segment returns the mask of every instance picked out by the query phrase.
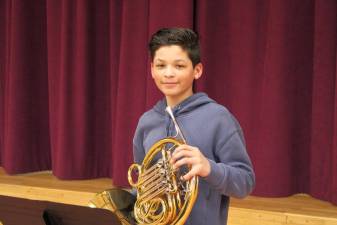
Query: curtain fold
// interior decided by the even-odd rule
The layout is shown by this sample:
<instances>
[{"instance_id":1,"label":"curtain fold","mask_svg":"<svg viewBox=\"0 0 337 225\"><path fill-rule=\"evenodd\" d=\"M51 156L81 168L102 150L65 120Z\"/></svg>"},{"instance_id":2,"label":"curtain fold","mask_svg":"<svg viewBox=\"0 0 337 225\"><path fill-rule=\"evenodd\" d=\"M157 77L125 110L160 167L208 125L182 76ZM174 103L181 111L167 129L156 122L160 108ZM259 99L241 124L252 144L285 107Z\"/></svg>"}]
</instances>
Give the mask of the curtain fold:
<instances>
[{"instance_id":1,"label":"curtain fold","mask_svg":"<svg viewBox=\"0 0 337 225\"><path fill-rule=\"evenodd\" d=\"M313 77L312 81L313 85L312 96L311 139L310 160L309 167L310 177L307 178L310 181L309 190L314 196L325 199L332 199L336 203L336 194L337 189L336 180L337 169L336 165L337 161L336 130L337 101L336 97L337 89L337 74L336 70L337 62L337 6L336 2L329 1L325 2L320 1L316 1L315 8L315 30L313 62Z\"/></svg>"},{"instance_id":2,"label":"curtain fold","mask_svg":"<svg viewBox=\"0 0 337 225\"><path fill-rule=\"evenodd\" d=\"M45 1L36 1L36 6L24 1L7 1L2 3L4 19L3 23L2 31L5 41L2 51L3 59L2 63L1 88L2 111L1 156L1 165L4 166L9 173L19 173L45 169L50 168L50 153L49 124L48 101L47 54L45 46L46 42L46 22ZM33 25L35 29L30 29Z\"/></svg>"},{"instance_id":3,"label":"curtain fold","mask_svg":"<svg viewBox=\"0 0 337 225\"><path fill-rule=\"evenodd\" d=\"M7 22L6 24L7 11L6 2L4 1L0 1L0 32L1 32L6 35L0 35L0 150L3 149L4 143L4 112L5 112L4 108L5 102L4 104L4 99L5 91L4 93L5 85L5 75L6 55L6 47L7 45L5 44L7 39ZM2 162L2 154L0 151L0 162Z\"/></svg>"},{"instance_id":4,"label":"curtain fold","mask_svg":"<svg viewBox=\"0 0 337 225\"><path fill-rule=\"evenodd\" d=\"M146 19L148 16L148 1L142 0L140 1L123 1L121 19L121 32L119 62L118 79L117 83L116 108L115 123L113 141L113 158L112 169L114 182L121 184L126 184L127 171L129 164L125 162L133 162L132 151L132 141L133 133L136 128L137 122L141 112L145 110L145 92L141 90L145 90L146 76L141 75L146 72L147 65L146 63L147 55L146 43L147 41L147 26Z\"/></svg>"},{"instance_id":5,"label":"curtain fold","mask_svg":"<svg viewBox=\"0 0 337 225\"><path fill-rule=\"evenodd\" d=\"M10 174L51 169L57 177L64 179L83 179L99 177L111 177L116 185L127 186L127 170L132 161L132 138L139 118L143 112L149 109L163 96L156 88L151 77L147 44L151 34L159 28L176 26L193 28L200 34L202 61L204 65L204 75L196 84L196 89L207 93L221 104L225 105L238 119L244 130L248 150L253 162L257 177L257 185L253 194L261 196L285 196L300 192L308 193L318 198L337 204L337 42L337 2L333 0L320 1L284 0L275 1L265 0L259 1L215 0L211 1L193 0L155 0L97 1L35 0L34 2L3 0L0 4L0 44L0 165Z\"/></svg>"},{"instance_id":6,"label":"curtain fold","mask_svg":"<svg viewBox=\"0 0 337 225\"><path fill-rule=\"evenodd\" d=\"M110 176L110 168L112 143L111 139L112 131L112 115L111 94L116 85L110 85L111 75L111 70L117 71L110 63L111 53L116 52L117 45L110 42L110 26L113 19L110 12L109 1L102 1L95 3L88 1L47 1L48 25L48 30L47 34L49 93L50 122L52 135L51 134L52 169L55 175L61 178L73 179L88 178L102 176Z\"/></svg>"}]
</instances>

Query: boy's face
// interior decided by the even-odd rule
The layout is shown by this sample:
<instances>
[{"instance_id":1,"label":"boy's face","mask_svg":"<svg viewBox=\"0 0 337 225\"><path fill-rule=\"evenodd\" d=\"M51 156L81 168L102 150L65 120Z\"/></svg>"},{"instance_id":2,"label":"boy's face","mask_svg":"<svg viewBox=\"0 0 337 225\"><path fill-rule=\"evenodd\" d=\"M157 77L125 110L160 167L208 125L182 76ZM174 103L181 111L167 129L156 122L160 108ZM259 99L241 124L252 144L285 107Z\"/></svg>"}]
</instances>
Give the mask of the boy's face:
<instances>
[{"instance_id":1,"label":"boy's face","mask_svg":"<svg viewBox=\"0 0 337 225\"><path fill-rule=\"evenodd\" d=\"M177 45L170 45L161 47L156 51L151 65L151 69L152 77L160 91L165 95L169 103L177 104L193 94L192 86L194 79L200 78L202 71L202 64L200 63L193 68L192 62L188 56L187 52Z\"/></svg>"}]
</instances>

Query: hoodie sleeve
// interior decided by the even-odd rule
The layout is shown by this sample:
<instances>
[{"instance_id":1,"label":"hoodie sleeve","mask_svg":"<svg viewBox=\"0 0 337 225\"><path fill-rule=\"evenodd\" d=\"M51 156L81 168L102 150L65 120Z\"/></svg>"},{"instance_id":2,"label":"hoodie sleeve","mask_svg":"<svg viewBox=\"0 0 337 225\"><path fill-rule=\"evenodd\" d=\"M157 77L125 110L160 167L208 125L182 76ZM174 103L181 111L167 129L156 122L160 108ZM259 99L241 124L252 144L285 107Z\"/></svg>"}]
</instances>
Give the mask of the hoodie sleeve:
<instances>
[{"instance_id":1,"label":"hoodie sleeve","mask_svg":"<svg viewBox=\"0 0 337 225\"><path fill-rule=\"evenodd\" d=\"M142 137L143 135L141 131L142 130L141 127L140 122L139 120L133 139L133 153L134 163L141 164L145 156L145 151L143 147L142 141ZM132 188L130 193L136 197L137 195L137 190L134 188Z\"/></svg>"},{"instance_id":2,"label":"hoodie sleeve","mask_svg":"<svg viewBox=\"0 0 337 225\"><path fill-rule=\"evenodd\" d=\"M242 198L251 193L255 185L255 176L252 165L246 150L242 131L235 118L231 116L230 119L230 127L224 120L220 122L215 136L215 160L209 159L211 170L210 174L204 178L214 189L219 191L223 195L239 198Z\"/></svg>"},{"instance_id":3,"label":"hoodie sleeve","mask_svg":"<svg viewBox=\"0 0 337 225\"><path fill-rule=\"evenodd\" d=\"M135 132L133 140L133 152L134 162L138 164L141 164L145 156L145 152L142 141L143 139L143 135L141 127L141 122L139 121L138 125Z\"/></svg>"}]
</instances>

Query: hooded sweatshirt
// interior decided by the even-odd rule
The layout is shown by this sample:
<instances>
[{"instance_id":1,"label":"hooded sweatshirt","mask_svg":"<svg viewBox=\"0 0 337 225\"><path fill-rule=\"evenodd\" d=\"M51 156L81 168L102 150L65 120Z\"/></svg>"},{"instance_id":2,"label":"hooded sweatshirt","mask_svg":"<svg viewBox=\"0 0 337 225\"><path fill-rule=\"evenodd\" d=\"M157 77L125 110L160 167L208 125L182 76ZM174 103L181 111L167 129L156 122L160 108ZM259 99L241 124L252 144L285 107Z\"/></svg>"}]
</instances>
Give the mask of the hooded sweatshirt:
<instances>
[{"instance_id":1,"label":"hooded sweatshirt","mask_svg":"<svg viewBox=\"0 0 337 225\"><path fill-rule=\"evenodd\" d=\"M255 177L251 162L247 153L244 139L241 127L237 121L229 111L223 106L218 104L204 93L196 93L185 100L173 108L173 114L186 140L187 144L198 148L209 161L211 168L210 174L206 177L199 177L198 197L188 218L185 224L194 225L223 225L227 224L227 219L229 203L229 197L243 198L250 193L255 185ZM142 115L138 124L133 141L133 146L134 162L141 164L146 154L153 144L160 140L169 136L174 136L176 132L173 122L165 110L167 104L165 98L156 104L153 108Z\"/></svg>"}]
</instances>

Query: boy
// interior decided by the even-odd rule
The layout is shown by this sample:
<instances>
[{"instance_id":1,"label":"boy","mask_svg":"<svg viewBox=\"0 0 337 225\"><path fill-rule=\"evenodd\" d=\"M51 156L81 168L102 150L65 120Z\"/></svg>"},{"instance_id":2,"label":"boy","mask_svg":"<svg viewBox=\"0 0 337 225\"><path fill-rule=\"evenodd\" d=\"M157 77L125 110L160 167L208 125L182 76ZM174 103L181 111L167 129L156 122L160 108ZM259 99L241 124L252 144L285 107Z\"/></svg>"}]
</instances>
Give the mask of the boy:
<instances>
[{"instance_id":1,"label":"boy","mask_svg":"<svg viewBox=\"0 0 337 225\"><path fill-rule=\"evenodd\" d=\"M151 65L152 76L159 90L166 96L140 118L133 141L133 150L135 162L141 164L146 153L154 143L161 139L175 134L175 128L169 116L165 111L166 106L170 106L188 144L179 146L172 154L171 162L174 168L178 168L184 165L191 165L191 170L182 179L189 180L195 175L199 176L199 193L191 213L185 224L198 225L208 224L213 225L227 224L227 216L230 196L242 198L248 195L252 190L255 184L255 177L251 162L246 151L243 134L239 124L226 108L218 104L204 93L193 93L193 82L201 77L203 69L200 59L198 36L191 29L177 28L165 28L156 32L152 37L149 46L152 60Z\"/></svg>"}]
</instances>

